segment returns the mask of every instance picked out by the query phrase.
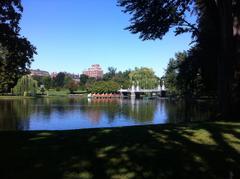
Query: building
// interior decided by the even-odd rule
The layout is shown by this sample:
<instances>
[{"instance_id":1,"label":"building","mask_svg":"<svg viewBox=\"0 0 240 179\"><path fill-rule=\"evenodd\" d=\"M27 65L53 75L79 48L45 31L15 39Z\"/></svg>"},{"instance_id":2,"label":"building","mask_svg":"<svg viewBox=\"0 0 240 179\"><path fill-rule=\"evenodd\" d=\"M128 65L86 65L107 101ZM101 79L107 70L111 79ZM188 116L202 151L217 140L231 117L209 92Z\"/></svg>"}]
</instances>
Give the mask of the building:
<instances>
[{"instance_id":1,"label":"building","mask_svg":"<svg viewBox=\"0 0 240 179\"><path fill-rule=\"evenodd\" d=\"M80 81L80 75L78 74L70 73L66 72L62 72L60 73L64 73L66 77L68 77L75 81L77 83L81 82ZM51 72L51 77L52 79L56 78L59 73L55 72L53 72L52 74Z\"/></svg>"},{"instance_id":2,"label":"building","mask_svg":"<svg viewBox=\"0 0 240 179\"><path fill-rule=\"evenodd\" d=\"M80 83L80 75L79 74L69 73L65 72L65 76L69 77L74 81L77 83Z\"/></svg>"},{"instance_id":3,"label":"building","mask_svg":"<svg viewBox=\"0 0 240 179\"><path fill-rule=\"evenodd\" d=\"M55 79L58 73L54 72L51 73L51 78L53 79L54 77Z\"/></svg>"},{"instance_id":4,"label":"building","mask_svg":"<svg viewBox=\"0 0 240 179\"><path fill-rule=\"evenodd\" d=\"M84 71L83 74L88 75L86 76L90 77L98 79L102 79L103 77L103 71L99 64L95 64L90 67L92 68L88 68L90 69Z\"/></svg>"},{"instance_id":5,"label":"building","mask_svg":"<svg viewBox=\"0 0 240 179\"><path fill-rule=\"evenodd\" d=\"M38 69L36 70L30 70L31 73L29 74L32 76L45 77L49 77L50 76L49 72L45 71L43 71Z\"/></svg>"},{"instance_id":6,"label":"building","mask_svg":"<svg viewBox=\"0 0 240 179\"><path fill-rule=\"evenodd\" d=\"M66 74L64 75L73 79L80 79L80 75L78 74L71 73L63 72Z\"/></svg>"}]
</instances>

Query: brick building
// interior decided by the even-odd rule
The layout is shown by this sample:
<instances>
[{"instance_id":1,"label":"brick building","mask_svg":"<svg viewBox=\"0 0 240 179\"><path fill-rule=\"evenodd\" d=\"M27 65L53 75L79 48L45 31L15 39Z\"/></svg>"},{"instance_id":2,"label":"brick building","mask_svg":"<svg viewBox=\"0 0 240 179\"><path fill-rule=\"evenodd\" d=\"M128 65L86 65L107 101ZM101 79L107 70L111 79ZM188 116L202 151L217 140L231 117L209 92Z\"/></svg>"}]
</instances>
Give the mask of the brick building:
<instances>
[{"instance_id":1,"label":"brick building","mask_svg":"<svg viewBox=\"0 0 240 179\"><path fill-rule=\"evenodd\" d=\"M99 64L96 64L92 65L89 69L84 71L83 74L88 75L86 76L90 77L98 79L102 79L103 77L103 71L100 65Z\"/></svg>"}]
</instances>

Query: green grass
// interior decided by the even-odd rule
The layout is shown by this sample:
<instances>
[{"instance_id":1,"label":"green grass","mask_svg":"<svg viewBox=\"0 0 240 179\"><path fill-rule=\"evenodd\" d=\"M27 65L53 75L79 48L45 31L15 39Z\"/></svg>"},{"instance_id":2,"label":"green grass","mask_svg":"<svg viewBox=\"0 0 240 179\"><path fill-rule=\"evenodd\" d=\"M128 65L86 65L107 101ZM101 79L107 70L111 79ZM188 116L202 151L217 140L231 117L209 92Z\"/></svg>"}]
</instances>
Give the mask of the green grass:
<instances>
[{"instance_id":1,"label":"green grass","mask_svg":"<svg viewBox=\"0 0 240 179\"><path fill-rule=\"evenodd\" d=\"M68 96L70 94L69 90L65 89L61 89L60 91L56 91L55 89L51 89L49 90L48 91L48 96ZM86 94L86 91L82 91L78 90L79 91L75 91L74 94Z\"/></svg>"},{"instance_id":2,"label":"green grass","mask_svg":"<svg viewBox=\"0 0 240 179\"><path fill-rule=\"evenodd\" d=\"M0 179L13 179L18 178L31 179L42 178L40 179L51 178L81 179L96 178L102 179L111 178L116 179L121 178L125 179L130 178L215 178L240 178L240 123L227 123L220 122L216 123L189 124L176 126L172 125L144 126L107 129L98 129L67 131L55 131L51 132L47 131L31 132L0 132Z\"/></svg>"},{"instance_id":3,"label":"green grass","mask_svg":"<svg viewBox=\"0 0 240 179\"><path fill-rule=\"evenodd\" d=\"M89 92L81 90L76 90L78 91L74 91L74 94L87 94Z\"/></svg>"},{"instance_id":4,"label":"green grass","mask_svg":"<svg viewBox=\"0 0 240 179\"><path fill-rule=\"evenodd\" d=\"M0 100L4 100L15 99L31 99L36 97L21 96L0 96Z\"/></svg>"},{"instance_id":5,"label":"green grass","mask_svg":"<svg viewBox=\"0 0 240 179\"><path fill-rule=\"evenodd\" d=\"M53 90L55 89L51 89L47 91L49 97L50 96L65 96L69 95L69 90L63 89L59 91Z\"/></svg>"},{"instance_id":6,"label":"green grass","mask_svg":"<svg viewBox=\"0 0 240 179\"><path fill-rule=\"evenodd\" d=\"M16 99L35 98L39 98L43 97L41 98L52 97L65 97L69 95L70 94L69 90L65 89L60 89L62 90L58 91L54 89L50 89L50 90L45 91L45 95L41 95L41 94L40 90L37 91L37 95L36 97L32 97L16 96L1 96L0 94L0 99ZM87 92L86 91L82 91L78 90L79 91L75 91L74 94L83 95L87 95ZM46 95L47 94L49 95Z\"/></svg>"}]
</instances>

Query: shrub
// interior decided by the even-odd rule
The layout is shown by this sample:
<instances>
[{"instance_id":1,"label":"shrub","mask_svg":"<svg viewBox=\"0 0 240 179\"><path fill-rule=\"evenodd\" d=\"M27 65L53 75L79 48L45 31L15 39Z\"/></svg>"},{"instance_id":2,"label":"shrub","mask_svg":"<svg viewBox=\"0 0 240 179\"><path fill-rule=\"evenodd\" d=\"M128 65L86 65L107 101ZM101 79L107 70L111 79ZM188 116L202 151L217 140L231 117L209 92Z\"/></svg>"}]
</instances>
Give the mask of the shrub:
<instances>
[{"instance_id":1,"label":"shrub","mask_svg":"<svg viewBox=\"0 0 240 179\"><path fill-rule=\"evenodd\" d=\"M92 93L113 93L117 92L120 88L120 85L118 83L111 81L102 81L100 82L96 82L88 88L88 91Z\"/></svg>"}]
</instances>

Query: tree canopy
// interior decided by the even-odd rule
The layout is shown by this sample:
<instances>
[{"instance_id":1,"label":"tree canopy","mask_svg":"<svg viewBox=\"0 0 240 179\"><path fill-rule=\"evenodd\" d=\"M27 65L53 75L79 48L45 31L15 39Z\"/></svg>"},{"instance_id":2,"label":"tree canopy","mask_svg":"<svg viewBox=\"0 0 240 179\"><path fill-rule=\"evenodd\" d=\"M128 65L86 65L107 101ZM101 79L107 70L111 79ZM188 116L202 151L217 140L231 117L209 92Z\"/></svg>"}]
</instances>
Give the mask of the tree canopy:
<instances>
[{"instance_id":1,"label":"tree canopy","mask_svg":"<svg viewBox=\"0 0 240 179\"><path fill-rule=\"evenodd\" d=\"M0 3L0 92L8 91L16 84L18 79L23 75L29 72L30 65L33 60L34 54L36 54L36 48L29 42L27 38L23 37L19 34L20 30L19 23L22 16L23 8L20 0L2 0Z\"/></svg>"},{"instance_id":2,"label":"tree canopy","mask_svg":"<svg viewBox=\"0 0 240 179\"><path fill-rule=\"evenodd\" d=\"M168 32L171 27L176 27L175 32L176 34L180 34L186 32L192 32L194 37L198 32L197 25L196 23L192 23L187 19L187 15L197 13L195 8L189 6L193 5L194 0L150 0L152 1L144 0L118 0L119 6L124 7L123 12L131 14L132 16L131 21L130 19L131 25L126 28L135 34L140 32L140 38L144 40L157 39L162 39L164 35Z\"/></svg>"},{"instance_id":3,"label":"tree canopy","mask_svg":"<svg viewBox=\"0 0 240 179\"><path fill-rule=\"evenodd\" d=\"M62 87L60 88L64 87L65 77L66 77L65 73L61 72L60 73L59 72L55 78L55 84L53 84L57 87Z\"/></svg>"},{"instance_id":4,"label":"tree canopy","mask_svg":"<svg viewBox=\"0 0 240 179\"><path fill-rule=\"evenodd\" d=\"M118 0L119 6L123 7L123 12L131 14L130 26L126 28L135 34L139 34L140 38L144 40L149 40L162 39L165 34L174 27L176 35L186 32L192 33L193 41L197 42L196 47L199 49L192 54L200 60L203 77L206 81L206 76L214 75L214 79L217 83L217 90L219 106L219 112L223 118L226 117L232 116L232 108L237 104L232 104L233 94L233 87L237 79L234 78L235 67L239 64L240 58L240 1L234 0L170 0L122 0ZM195 15L196 21L194 22L188 17ZM211 51L210 57L206 57L209 51ZM211 50L207 48L209 43ZM209 61L210 66L205 63ZM211 71L211 66L212 68L213 74Z\"/></svg>"},{"instance_id":5,"label":"tree canopy","mask_svg":"<svg viewBox=\"0 0 240 179\"><path fill-rule=\"evenodd\" d=\"M35 96L37 91L38 86L37 81L33 80L33 78L27 75L26 75L22 77L18 80L18 81L17 85L13 88L13 92L15 95L24 96Z\"/></svg>"},{"instance_id":6,"label":"tree canopy","mask_svg":"<svg viewBox=\"0 0 240 179\"><path fill-rule=\"evenodd\" d=\"M157 87L159 82L159 80L152 69L143 67L141 68L137 68L129 74L129 79L130 77L131 82L135 83L135 85L138 85L139 83L140 88L145 89L152 89Z\"/></svg>"},{"instance_id":7,"label":"tree canopy","mask_svg":"<svg viewBox=\"0 0 240 179\"><path fill-rule=\"evenodd\" d=\"M100 82L96 82L89 87L88 90L89 92L94 93L114 93L118 92L119 88L120 90L120 85L117 83L113 81L98 81Z\"/></svg>"}]
</instances>

